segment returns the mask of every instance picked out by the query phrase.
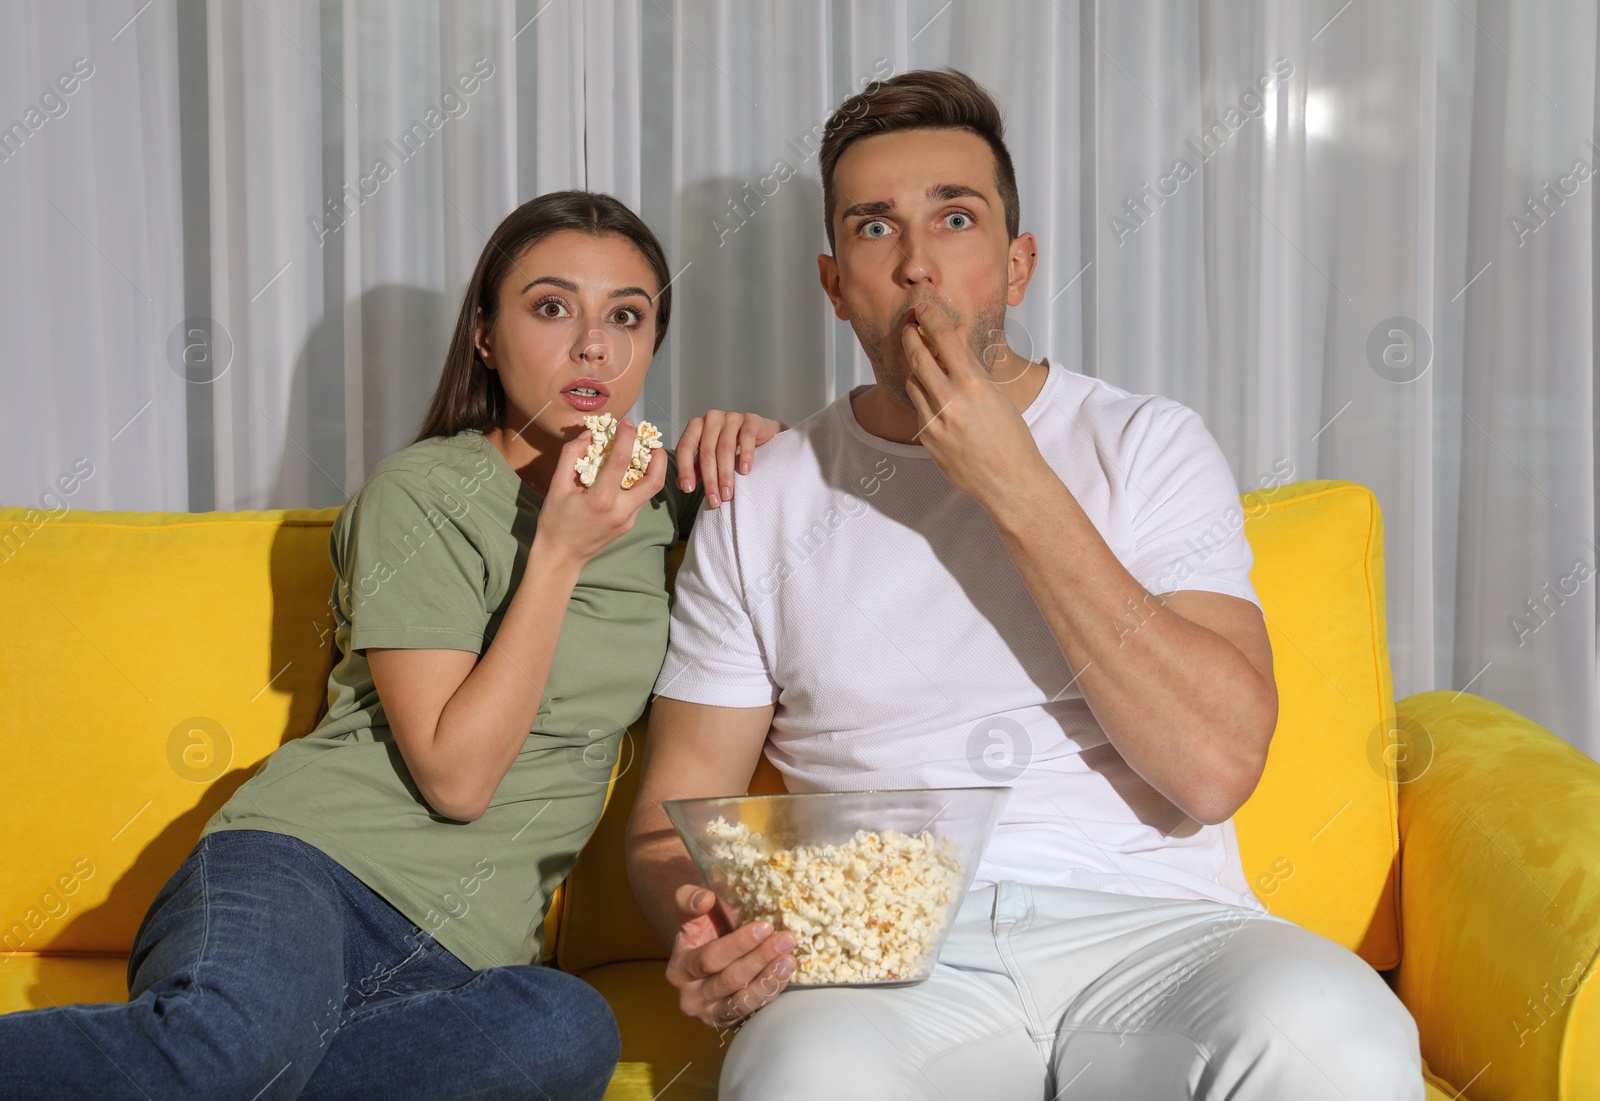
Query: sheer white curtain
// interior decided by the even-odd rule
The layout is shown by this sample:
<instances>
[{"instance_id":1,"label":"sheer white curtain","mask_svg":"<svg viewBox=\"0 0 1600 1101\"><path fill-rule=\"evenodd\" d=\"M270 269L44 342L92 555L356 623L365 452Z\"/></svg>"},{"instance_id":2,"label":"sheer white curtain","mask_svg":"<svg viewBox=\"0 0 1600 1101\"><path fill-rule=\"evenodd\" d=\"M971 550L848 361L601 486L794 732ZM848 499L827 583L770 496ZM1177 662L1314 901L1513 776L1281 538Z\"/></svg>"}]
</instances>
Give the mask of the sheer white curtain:
<instances>
[{"instance_id":1,"label":"sheer white curtain","mask_svg":"<svg viewBox=\"0 0 1600 1101\"><path fill-rule=\"evenodd\" d=\"M1372 486L1385 510L1391 655L1397 692L1466 687L1523 712L1593 755L1600 752L1600 682L1596 668L1595 247L1597 23L1590 1L1346 3L863 0L762 4L709 0L389 0L25 0L0 7L0 125L0 281L3 354L0 502L51 507L204 510L339 504L376 460L408 443L433 384L464 285L487 233L520 201L562 186L612 191L643 212L671 250L679 308L637 412L676 427L708 405L755 408L797 421L871 373L816 287L814 256L824 248L815 146L830 109L865 80L917 67L956 65L1004 102L1026 226L1041 238L1040 272L1007 329L1018 350L1196 407L1231 458L1241 487L1334 477Z\"/></svg>"}]
</instances>

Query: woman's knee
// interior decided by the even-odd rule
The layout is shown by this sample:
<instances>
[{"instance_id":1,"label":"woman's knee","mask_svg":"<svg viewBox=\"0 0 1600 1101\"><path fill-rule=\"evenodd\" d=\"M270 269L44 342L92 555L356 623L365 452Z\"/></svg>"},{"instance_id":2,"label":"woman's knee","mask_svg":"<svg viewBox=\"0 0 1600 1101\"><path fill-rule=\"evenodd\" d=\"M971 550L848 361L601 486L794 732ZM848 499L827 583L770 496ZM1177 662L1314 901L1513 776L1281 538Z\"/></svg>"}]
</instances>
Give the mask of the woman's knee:
<instances>
[{"instance_id":1,"label":"woman's knee","mask_svg":"<svg viewBox=\"0 0 1600 1101\"><path fill-rule=\"evenodd\" d=\"M543 1086L555 1096L598 1097L604 1092L620 1057L621 1039L615 1015L602 995L591 985L574 976L548 967L530 965L496 968L481 975L497 987L496 998L515 1026L510 1035L522 1038L530 1064L544 1067L553 1080Z\"/></svg>"},{"instance_id":2,"label":"woman's knee","mask_svg":"<svg viewBox=\"0 0 1600 1101\"><path fill-rule=\"evenodd\" d=\"M93 1010L93 1018L74 1023L101 1048L128 1053L146 1077L139 1085L152 1093L178 1097L227 1096L259 1097L263 1100L295 1097L316 1065L314 1037L276 1034L232 999L192 986L146 992L123 1006L73 1006L67 1010Z\"/></svg>"}]
</instances>

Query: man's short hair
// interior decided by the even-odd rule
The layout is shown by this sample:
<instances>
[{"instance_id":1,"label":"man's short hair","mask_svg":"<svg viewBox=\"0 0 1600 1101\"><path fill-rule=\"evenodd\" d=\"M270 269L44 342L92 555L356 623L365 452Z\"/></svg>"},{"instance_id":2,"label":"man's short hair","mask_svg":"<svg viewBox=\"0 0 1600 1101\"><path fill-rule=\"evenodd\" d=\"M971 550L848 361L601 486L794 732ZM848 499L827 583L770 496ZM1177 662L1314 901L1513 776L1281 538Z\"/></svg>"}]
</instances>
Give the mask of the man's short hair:
<instances>
[{"instance_id":1,"label":"man's short hair","mask_svg":"<svg viewBox=\"0 0 1600 1101\"><path fill-rule=\"evenodd\" d=\"M857 140L881 134L918 129L958 129L972 132L985 140L993 153L997 188L1004 210L1008 239L1015 239L1020 233L1019 201L1013 163L1005 143L1002 113L994 98L967 74L948 68L941 70L914 70L880 81L874 81L844 101L827 122L819 159L824 195L825 227L831 251L835 245L832 217L838 203L833 180L836 164L845 150Z\"/></svg>"}]
</instances>

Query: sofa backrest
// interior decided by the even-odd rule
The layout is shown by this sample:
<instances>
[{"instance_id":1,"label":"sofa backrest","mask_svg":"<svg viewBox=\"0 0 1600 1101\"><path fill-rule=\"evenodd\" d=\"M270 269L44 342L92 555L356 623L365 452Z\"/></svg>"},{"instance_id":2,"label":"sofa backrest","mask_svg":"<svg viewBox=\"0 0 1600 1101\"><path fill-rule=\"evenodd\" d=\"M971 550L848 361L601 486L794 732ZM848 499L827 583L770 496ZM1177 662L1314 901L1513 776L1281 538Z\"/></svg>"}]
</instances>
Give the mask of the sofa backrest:
<instances>
[{"instance_id":1,"label":"sofa backrest","mask_svg":"<svg viewBox=\"0 0 1600 1101\"><path fill-rule=\"evenodd\" d=\"M1255 793L1235 818L1244 870L1254 892L1268 909L1346 946L1382 970L1399 964L1397 876L1399 846L1393 745L1394 703L1386 643L1381 515L1371 490L1350 482L1308 481L1244 495L1238 514L1256 558L1251 577L1265 612L1279 694L1279 717L1265 773ZM623 835L635 792L646 719L629 730L630 749L618 761L631 766L620 776L602 822L566 882L558 965L573 972L621 960L665 958L665 952L645 922L629 890L623 860ZM751 790L782 790L781 779L764 759Z\"/></svg>"},{"instance_id":2,"label":"sofa backrest","mask_svg":"<svg viewBox=\"0 0 1600 1101\"><path fill-rule=\"evenodd\" d=\"M11 951L125 955L149 902L191 849L204 823L274 748L314 728L326 704L326 679L333 663L328 536L337 509L225 513L70 512L63 516L0 508L0 618L14 639L0 654L0 767L9 795L0 805L0 845L11 855L0 868L0 961ZM1252 577L1266 610L1280 693L1280 719L1263 782L1237 819L1246 874L1265 905L1388 968L1398 961L1394 882L1397 848L1393 763L1383 751L1393 712L1383 617L1381 518L1370 490L1346 483L1308 482L1245 496L1241 519L1257 556ZM646 719L634 725L604 817L552 909L546 941L566 970L665 955L632 900L623 866L622 833L633 798ZM764 762L752 790L781 790L776 773Z\"/></svg>"},{"instance_id":3,"label":"sofa backrest","mask_svg":"<svg viewBox=\"0 0 1600 1101\"><path fill-rule=\"evenodd\" d=\"M8 795L0 804L0 844L9 855L0 869L0 957L11 951L125 955L148 904L193 846L205 821L271 751L289 738L313 729L322 711L333 656L328 533L337 509L198 514L72 511L55 518L36 509L0 508L0 617L13 637L0 656L0 699L4 705L0 763Z\"/></svg>"}]
</instances>

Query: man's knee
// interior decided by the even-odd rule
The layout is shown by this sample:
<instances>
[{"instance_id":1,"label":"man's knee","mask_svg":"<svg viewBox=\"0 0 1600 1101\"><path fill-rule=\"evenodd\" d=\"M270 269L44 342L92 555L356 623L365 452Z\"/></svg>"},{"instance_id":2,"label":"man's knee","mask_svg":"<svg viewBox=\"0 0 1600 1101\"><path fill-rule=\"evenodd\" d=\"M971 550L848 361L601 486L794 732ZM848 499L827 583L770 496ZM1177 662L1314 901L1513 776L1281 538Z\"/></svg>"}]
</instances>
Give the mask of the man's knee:
<instances>
[{"instance_id":1,"label":"man's knee","mask_svg":"<svg viewBox=\"0 0 1600 1101\"><path fill-rule=\"evenodd\" d=\"M1240 985L1235 1013L1240 1032L1233 1041L1251 1061L1259 1059L1259 1073L1274 1075L1281 1081L1304 1082L1305 1096L1358 1097L1386 1101L1420 1101L1424 1096L1418 1031L1414 1019L1377 973L1358 956L1332 946L1282 961ZM1216 1052L1224 1066L1229 1064L1225 1051Z\"/></svg>"},{"instance_id":2,"label":"man's knee","mask_svg":"<svg viewBox=\"0 0 1600 1101\"><path fill-rule=\"evenodd\" d=\"M904 1095L908 1076L899 1063L901 1055L887 1037L848 1002L845 991L818 990L786 993L752 1016L733 1038L722 1068L718 1096L725 1101L869 1101Z\"/></svg>"}]
</instances>

